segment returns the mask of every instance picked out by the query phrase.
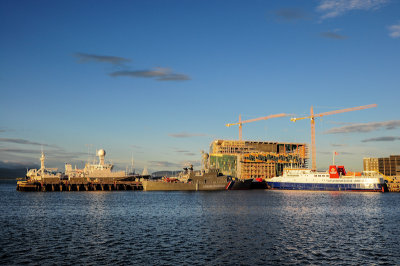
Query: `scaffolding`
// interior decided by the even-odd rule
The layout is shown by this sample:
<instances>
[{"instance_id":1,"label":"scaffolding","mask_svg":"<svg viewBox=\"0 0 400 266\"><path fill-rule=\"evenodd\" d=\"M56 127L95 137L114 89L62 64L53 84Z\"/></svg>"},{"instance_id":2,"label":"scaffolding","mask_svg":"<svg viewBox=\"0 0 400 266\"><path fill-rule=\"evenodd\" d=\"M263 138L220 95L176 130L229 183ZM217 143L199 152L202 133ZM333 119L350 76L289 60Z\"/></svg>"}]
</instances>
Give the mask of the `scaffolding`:
<instances>
[{"instance_id":1,"label":"scaffolding","mask_svg":"<svg viewBox=\"0 0 400 266\"><path fill-rule=\"evenodd\" d=\"M386 158L378 158L379 172L387 176L400 176L400 155L390 155L390 157Z\"/></svg>"},{"instance_id":2,"label":"scaffolding","mask_svg":"<svg viewBox=\"0 0 400 266\"><path fill-rule=\"evenodd\" d=\"M260 141L225 140L214 140L210 146L210 164L215 167L219 168L222 173L242 179L269 178L282 174L283 168L292 166L303 168L307 167L308 151L307 145L303 143L264 142Z\"/></svg>"}]
</instances>

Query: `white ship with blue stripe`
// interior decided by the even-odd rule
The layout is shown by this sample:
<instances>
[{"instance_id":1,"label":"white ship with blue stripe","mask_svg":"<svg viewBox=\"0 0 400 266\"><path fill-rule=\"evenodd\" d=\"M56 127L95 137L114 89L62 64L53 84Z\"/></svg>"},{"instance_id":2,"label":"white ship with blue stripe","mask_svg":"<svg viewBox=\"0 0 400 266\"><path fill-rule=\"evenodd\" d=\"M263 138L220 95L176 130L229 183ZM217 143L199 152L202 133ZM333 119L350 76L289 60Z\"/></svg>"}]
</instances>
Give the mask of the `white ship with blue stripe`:
<instances>
[{"instance_id":1,"label":"white ship with blue stripe","mask_svg":"<svg viewBox=\"0 0 400 266\"><path fill-rule=\"evenodd\" d=\"M340 191L369 191L384 192L385 188L385 184L383 176L377 172L371 171L365 171L361 173L346 173L343 166L330 166L329 171L323 172L313 171L309 169L284 169L282 176L267 179L268 186L272 189L297 190L317 190Z\"/></svg>"}]
</instances>

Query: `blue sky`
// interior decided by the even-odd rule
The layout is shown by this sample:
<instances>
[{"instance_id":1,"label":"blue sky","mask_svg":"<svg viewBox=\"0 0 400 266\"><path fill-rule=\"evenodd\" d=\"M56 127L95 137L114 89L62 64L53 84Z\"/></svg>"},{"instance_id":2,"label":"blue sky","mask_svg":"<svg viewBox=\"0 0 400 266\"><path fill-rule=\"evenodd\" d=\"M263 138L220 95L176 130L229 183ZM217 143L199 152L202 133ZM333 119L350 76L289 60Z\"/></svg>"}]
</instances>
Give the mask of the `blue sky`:
<instances>
[{"instance_id":1,"label":"blue sky","mask_svg":"<svg viewBox=\"0 0 400 266\"><path fill-rule=\"evenodd\" d=\"M339 152L336 161L354 170L362 170L362 157L383 157L399 153L400 137L399 101L400 97L400 1L390 0L242 1L10 1L2 0L0 5L0 163L3 167L37 163L42 144L47 156L48 167L63 167L64 162L76 163L80 167L87 158L88 146L93 154L95 149L104 148L107 152L106 158L122 168L129 164L133 155L137 170L147 166L150 170L179 169L186 160L198 164L201 150L207 150L212 139L238 139L237 127L226 128L224 124L236 122L240 113L244 120L283 112L305 117L313 104L316 113L376 103L377 108L328 116L318 120L316 125L317 165L321 170L328 167L333 149ZM288 117L245 124L243 130L243 139L310 143L310 124L308 120L292 123Z\"/></svg>"}]
</instances>

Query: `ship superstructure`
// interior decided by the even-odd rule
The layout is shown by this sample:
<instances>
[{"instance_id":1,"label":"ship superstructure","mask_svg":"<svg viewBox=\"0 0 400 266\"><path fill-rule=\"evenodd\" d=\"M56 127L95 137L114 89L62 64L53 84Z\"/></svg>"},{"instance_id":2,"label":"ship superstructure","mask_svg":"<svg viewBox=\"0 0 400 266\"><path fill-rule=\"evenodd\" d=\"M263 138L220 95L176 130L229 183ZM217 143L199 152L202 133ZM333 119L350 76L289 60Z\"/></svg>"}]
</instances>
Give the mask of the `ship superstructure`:
<instances>
[{"instance_id":1,"label":"ship superstructure","mask_svg":"<svg viewBox=\"0 0 400 266\"><path fill-rule=\"evenodd\" d=\"M104 180L114 181L127 178L130 176L124 171L113 171L114 165L111 163L106 163L105 160L106 151L103 149L97 150L97 155L99 159L98 163L89 163L91 162L86 163L84 169L76 169L78 168L73 169L71 164L65 164L65 174L70 178L68 179L75 178L83 178L89 181L106 181Z\"/></svg>"},{"instance_id":2,"label":"ship superstructure","mask_svg":"<svg viewBox=\"0 0 400 266\"><path fill-rule=\"evenodd\" d=\"M26 175L26 179L31 181L34 182L50 182L55 180L59 180L64 176L62 173L58 172L58 168L46 168L45 165L45 161L46 157L43 151L42 151L40 159L41 165L40 169L30 169L28 170Z\"/></svg>"},{"instance_id":3,"label":"ship superstructure","mask_svg":"<svg viewBox=\"0 0 400 266\"><path fill-rule=\"evenodd\" d=\"M143 190L148 191L161 191L159 190L170 191L185 190L194 191L203 190L201 191L223 190L230 189L231 185L234 183L231 178L220 173L221 172L217 169L209 166L209 154L202 152L202 169L199 171L193 171L193 165L188 165L190 166L184 168L182 172L176 177L172 178L164 178L161 180L142 180Z\"/></svg>"}]
</instances>

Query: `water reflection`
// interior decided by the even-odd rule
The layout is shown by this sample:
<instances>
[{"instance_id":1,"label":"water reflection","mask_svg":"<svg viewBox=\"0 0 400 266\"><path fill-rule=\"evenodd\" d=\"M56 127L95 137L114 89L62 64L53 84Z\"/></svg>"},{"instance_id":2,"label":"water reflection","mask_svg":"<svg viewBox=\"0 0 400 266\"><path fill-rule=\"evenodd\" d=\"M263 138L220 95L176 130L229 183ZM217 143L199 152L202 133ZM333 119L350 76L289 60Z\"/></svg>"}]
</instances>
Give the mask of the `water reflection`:
<instances>
[{"instance_id":1,"label":"water reflection","mask_svg":"<svg viewBox=\"0 0 400 266\"><path fill-rule=\"evenodd\" d=\"M396 264L400 259L398 252L399 242L400 194L281 191L241 191L201 192L156 192L152 193L134 192L65 192L43 193L17 193L13 187L2 188L0 211L1 239L0 264L24 263L51 264L63 261L67 264L222 264L330 264L339 262L343 264L374 264L381 263Z\"/></svg>"}]
</instances>

